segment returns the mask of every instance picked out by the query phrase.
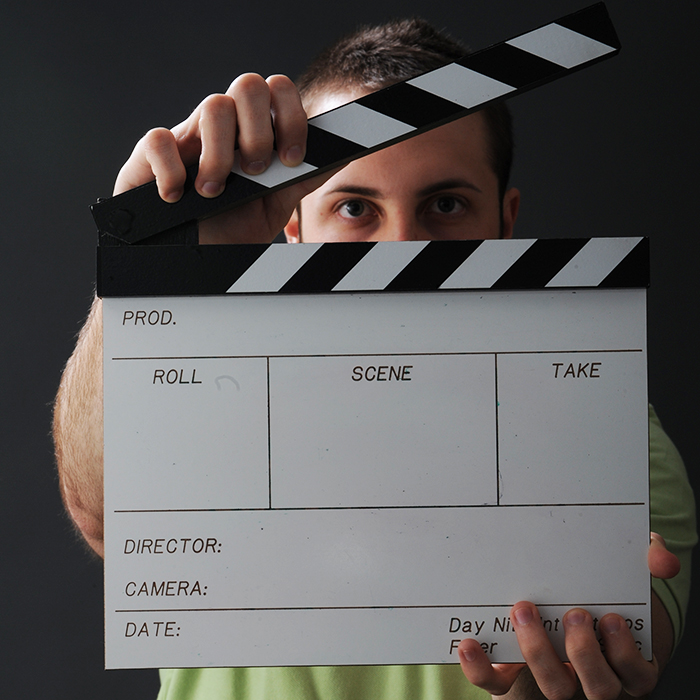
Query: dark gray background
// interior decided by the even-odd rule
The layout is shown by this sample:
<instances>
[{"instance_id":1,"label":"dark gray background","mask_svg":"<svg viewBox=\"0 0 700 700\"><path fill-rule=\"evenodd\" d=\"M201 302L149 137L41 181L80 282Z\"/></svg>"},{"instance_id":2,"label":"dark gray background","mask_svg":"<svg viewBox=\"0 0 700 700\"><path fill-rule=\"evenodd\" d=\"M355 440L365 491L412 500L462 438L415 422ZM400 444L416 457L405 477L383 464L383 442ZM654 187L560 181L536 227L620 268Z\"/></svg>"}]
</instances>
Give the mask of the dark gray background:
<instances>
[{"instance_id":1,"label":"dark gray background","mask_svg":"<svg viewBox=\"0 0 700 700\"><path fill-rule=\"evenodd\" d=\"M476 0L459 4L445 0L360 0L352 4L307 2L140 2L6 2L0 7L2 212L0 337L2 345L2 462L0 467L2 628L0 633L3 696L10 698L155 698L156 671L102 671L102 565L85 554L61 510L49 437L50 404L93 290L95 237L88 206L99 196L109 196L116 173L138 138L151 126L177 124L208 92L221 91L242 71L298 73L315 51L358 23L418 13L479 49L585 6L587 0ZM700 4L612 0L607 3L625 48L619 57L513 100L518 144L514 181L524 194L517 236L645 235L651 237L653 262L649 309L650 395L668 431L684 455L692 480L698 485L696 318L699 298L695 268L699 253L695 217L697 189L697 38ZM700 603L692 602L685 639L655 697L692 698Z\"/></svg>"}]
</instances>

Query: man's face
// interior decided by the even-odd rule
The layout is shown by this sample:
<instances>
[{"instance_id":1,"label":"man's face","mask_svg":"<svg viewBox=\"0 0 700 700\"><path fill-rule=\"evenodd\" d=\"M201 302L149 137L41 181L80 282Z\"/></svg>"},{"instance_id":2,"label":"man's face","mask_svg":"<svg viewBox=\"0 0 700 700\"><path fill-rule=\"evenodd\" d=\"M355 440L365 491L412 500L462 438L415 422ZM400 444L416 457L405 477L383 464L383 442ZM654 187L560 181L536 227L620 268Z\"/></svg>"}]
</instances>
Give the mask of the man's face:
<instances>
[{"instance_id":1,"label":"man's face","mask_svg":"<svg viewBox=\"0 0 700 700\"><path fill-rule=\"evenodd\" d=\"M513 188L506 193L503 203L499 202L497 178L489 163L486 130L482 115L477 113L430 131L351 163L301 201L301 226L296 213L285 230L289 242L317 242L483 239L511 236L519 202L519 193ZM356 98L358 94L348 94L326 99L315 106L314 113L322 112Z\"/></svg>"}]
</instances>

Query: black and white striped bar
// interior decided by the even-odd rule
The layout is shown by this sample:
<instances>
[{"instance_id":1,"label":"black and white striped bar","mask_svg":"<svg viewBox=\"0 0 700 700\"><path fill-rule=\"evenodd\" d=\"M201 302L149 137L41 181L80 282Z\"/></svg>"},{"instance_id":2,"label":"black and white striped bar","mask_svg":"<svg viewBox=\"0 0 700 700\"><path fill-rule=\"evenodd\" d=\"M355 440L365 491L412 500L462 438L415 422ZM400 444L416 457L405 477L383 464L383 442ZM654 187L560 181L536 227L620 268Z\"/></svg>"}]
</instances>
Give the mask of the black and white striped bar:
<instances>
[{"instance_id":1,"label":"black and white striped bar","mask_svg":"<svg viewBox=\"0 0 700 700\"><path fill-rule=\"evenodd\" d=\"M448 290L498 290L647 287L649 282L649 243L647 238L593 238L589 239L566 239L406 242L243 245L237 246L142 246L136 247L106 246L98 249L98 294L102 297L219 295L230 294L292 294L366 292L406 292Z\"/></svg>"},{"instance_id":2,"label":"black and white striped bar","mask_svg":"<svg viewBox=\"0 0 700 700\"><path fill-rule=\"evenodd\" d=\"M512 39L466 56L458 61L374 93L310 119L305 160L299 167L287 168L275 159L265 173L256 177L245 174L236 163L223 194L213 200L200 197L193 188L196 169L190 169L184 195L178 203L167 204L159 198L154 182L93 205L92 212L104 245L136 243L155 235L216 214L421 133L478 110L492 102L516 95L617 54L620 45L604 5L599 3Z\"/></svg>"}]
</instances>

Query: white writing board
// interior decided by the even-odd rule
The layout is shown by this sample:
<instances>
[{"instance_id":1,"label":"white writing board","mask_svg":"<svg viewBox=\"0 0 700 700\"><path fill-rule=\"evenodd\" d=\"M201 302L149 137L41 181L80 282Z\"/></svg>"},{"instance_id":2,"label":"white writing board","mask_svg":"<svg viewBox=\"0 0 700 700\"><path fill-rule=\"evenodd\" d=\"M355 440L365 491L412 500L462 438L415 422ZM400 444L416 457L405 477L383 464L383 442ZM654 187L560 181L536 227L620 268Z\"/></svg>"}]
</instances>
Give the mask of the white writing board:
<instances>
[{"instance_id":1,"label":"white writing board","mask_svg":"<svg viewBox=\"0 0 700 700\"><path fill-rule=\"evenodd\" d=\"M494 662L521 660L508 615L510 606L523 598L537 603L556 646L563 655L561 617L568 608L583 605L597 618L613 610L625 616L645 656L651 657L650 589L646 557L649 535L645 288L612 284L621 253L608 264L595 255L596 283L587 283L582 267L587 247L559 265L556 286L521 289L502 288L503 270L483 289L484 266L475 270L482 281L472 289L466 271L480 248L470 241L464 262L433 289L392 291L391 279L370 289L301 293L262 291L197 296L104 296L105 470L105 616L107 668L457 663L456 645L464 636L475 636ZM519 240L496 243L510 267L530 249ZM405 271L407 244L377 244L378 257L400 259ZM353 273L369 288L359 262L333 286L346 289ZM634 255L640 239L622 239ZM271 246L277 257L297 247ZM566 283L567 264L576 283Z\"/></svg>"}]
</instances>

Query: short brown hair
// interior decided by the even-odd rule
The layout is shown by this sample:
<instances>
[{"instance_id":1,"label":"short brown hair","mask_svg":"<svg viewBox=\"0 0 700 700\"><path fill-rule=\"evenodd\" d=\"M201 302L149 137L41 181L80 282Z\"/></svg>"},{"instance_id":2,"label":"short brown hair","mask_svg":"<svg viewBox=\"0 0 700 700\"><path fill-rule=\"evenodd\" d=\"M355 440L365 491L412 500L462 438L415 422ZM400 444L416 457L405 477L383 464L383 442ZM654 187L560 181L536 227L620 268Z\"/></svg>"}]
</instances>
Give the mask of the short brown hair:
<instances>
[{"instance_id":1,"label":"short brown hair","mask_svg":"<svg viewBox=\"0 0 700 700\"><path fill-rule=\"evenodd\" d=\"M303 101L306 107L322 95L352 88L367 88L375 90L406 80L454 61L470 53L468 48L422 19L414 18L395 20L377 26L364 26L322 51L296 81ZM490 164L498 179L500 199L504 196L509 181L513 158L513 135L511 114L505 103L499 102L488 106L482 111L489 136Z\"/></svg>"}]
</instances>

